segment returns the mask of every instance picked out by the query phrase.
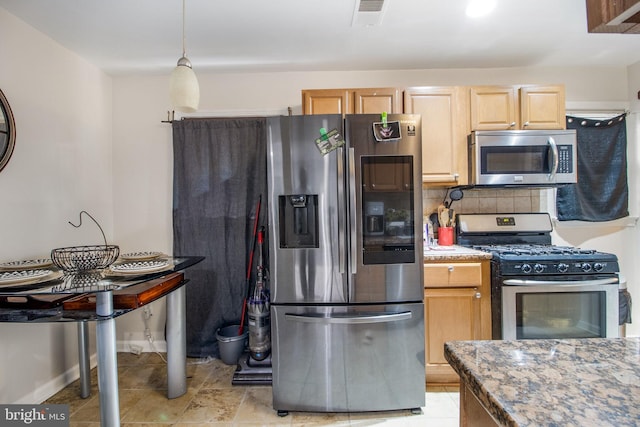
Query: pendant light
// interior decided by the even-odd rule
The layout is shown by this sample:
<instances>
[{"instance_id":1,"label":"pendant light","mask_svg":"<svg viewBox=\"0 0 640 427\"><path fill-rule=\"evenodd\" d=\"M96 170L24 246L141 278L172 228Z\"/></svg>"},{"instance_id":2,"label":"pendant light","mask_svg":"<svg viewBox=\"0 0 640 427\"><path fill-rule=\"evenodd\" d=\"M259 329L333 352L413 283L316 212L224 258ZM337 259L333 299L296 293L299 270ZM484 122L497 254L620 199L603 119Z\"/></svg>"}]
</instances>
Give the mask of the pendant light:
<instances>
[{"instance_id":1,"label":"pendant light","mask_svg":"<svg viewBox=\"0 0 640 427\"><path fill-rule=\"evenodd\" d=\"M182 57L178 60L177 65L171 74L170 83L170 99L174 110L182 112L195 112L198 108L200 95L199 90L199 86L197 78L192 68L191 61L186 57L185 38L185 0L183 0L182 21Z\"/></svg>"}]
</instances>

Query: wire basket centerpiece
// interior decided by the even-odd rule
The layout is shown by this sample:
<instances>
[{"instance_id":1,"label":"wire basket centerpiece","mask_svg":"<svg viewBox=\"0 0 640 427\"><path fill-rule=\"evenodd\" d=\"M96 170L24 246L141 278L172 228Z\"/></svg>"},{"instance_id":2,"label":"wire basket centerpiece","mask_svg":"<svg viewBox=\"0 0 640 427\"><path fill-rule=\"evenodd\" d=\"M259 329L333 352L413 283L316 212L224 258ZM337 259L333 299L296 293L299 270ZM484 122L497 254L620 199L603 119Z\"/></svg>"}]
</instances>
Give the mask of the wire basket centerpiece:
<instances>
[{"instance_id":1,"label":"wire basket centerpiece","mask_svg":"<svg viewBox=\"0 0 640 427\"><path fill-rule=\"evenodd\" d=\"M93 220L100 230L104 241L104 245L77 246L58 248L51 250L51 258L54 264L66 272L73 272L103 269L111 265L119 257L119 246L113 245L107 245L106 237L99 223L86 211L80 211L80 223L76 225L69 221L72 226L79 228L82 224L82 214L85 214Z\"/></svg>"}]
</instances>

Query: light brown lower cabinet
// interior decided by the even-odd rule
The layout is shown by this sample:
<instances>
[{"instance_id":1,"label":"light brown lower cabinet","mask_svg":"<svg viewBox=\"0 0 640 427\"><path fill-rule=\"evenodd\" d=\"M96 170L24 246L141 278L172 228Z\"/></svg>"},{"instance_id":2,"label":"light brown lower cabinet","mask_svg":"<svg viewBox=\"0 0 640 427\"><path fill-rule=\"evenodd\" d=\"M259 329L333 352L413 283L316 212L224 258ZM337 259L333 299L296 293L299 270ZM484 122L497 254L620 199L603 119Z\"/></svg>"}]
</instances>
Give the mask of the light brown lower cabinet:
<instances>
[{"instance_id":1,"label":"light brown lower cabinet","mask_svg":"<svg viewBox=\"0 0 640 427\"><path fill-rule=\"evenodd\" d=\"M459 378L444 357L444 343L448 341L461 340L478 340L491 338L490 283L489 260L468 262L460 262L442 261L425 263L424 268L425 288L424 292L425 314L425 366L427 383L431 385L438 384L458 384Z\"/></svg>"}]
</instances>

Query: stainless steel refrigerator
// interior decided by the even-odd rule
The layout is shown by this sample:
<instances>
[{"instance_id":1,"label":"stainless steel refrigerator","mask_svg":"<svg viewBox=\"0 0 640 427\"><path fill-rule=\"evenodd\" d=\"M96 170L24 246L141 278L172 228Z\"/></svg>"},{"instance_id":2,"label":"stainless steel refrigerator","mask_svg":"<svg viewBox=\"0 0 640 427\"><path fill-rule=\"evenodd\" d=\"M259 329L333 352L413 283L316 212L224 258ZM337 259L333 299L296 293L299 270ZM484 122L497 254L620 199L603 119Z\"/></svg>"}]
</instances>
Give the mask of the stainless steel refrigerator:
<instances>
[{"instance_id":1,"label":"stainless steel refrigerator","mask_svg":"<svg viewBox=\"0 0 640 427\"><path fill-rule=\"evenodd\" d=\"M268 190L269 194L271 318L272 333L273 407L281 413L290 411L345 412L415 409L425 405L421 141L420 115L364 115L309 115L269 118L268 123Z\"/></svg>"}]
</instances>

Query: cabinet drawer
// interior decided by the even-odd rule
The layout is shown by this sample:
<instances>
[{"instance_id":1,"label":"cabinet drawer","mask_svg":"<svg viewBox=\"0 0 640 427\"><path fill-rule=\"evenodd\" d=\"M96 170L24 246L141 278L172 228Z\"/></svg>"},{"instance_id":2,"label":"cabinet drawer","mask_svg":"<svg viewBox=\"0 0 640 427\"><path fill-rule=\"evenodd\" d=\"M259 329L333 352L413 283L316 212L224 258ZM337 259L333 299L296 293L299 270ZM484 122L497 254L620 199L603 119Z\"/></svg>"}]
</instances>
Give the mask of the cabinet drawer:
<instances>
[{"instance_id":1,"label":"cabinet drawer","mask_svg":"<svg viewBox=\"0 0 640 427\"><path fill-rule=\"evenodd\" d=\"M482 270L481 263L455 263L424 264L424 283L425 287L458 287L481 286L482 282Z\"/></svg>"}]
</instances>

